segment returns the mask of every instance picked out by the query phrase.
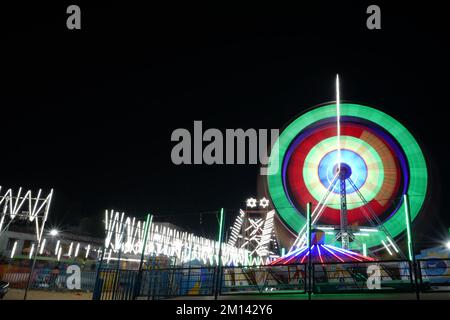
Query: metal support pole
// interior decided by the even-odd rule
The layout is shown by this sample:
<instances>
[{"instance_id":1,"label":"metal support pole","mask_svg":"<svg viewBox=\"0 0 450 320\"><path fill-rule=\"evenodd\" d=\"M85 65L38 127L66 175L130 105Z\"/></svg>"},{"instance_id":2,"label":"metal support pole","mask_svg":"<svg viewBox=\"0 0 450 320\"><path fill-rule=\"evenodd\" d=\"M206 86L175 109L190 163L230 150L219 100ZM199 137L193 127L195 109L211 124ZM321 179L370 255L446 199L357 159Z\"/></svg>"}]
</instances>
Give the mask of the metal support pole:
<instances>
[{"instance_id":1,"label":"metal support pole","mask_svg":"<svg viewBox=\"0 0 450 320\"><path fill-rule=\"evenodd\" d=\"M408 255L409 259L412 263L416 292L416 296L417 300L420 300L420 294L419 292L420 290L418 282L418 278L416 258L414 252L414 245L412 233L412 222L410 213L410 209L409 198L407 194L404 194L403 197L405 209L405 215L407 234L407 239Z\"/></svg>"},{"instance_id":2,"label":"metal support pole","mask_svg":"<svg viewBox=\"0 0 450 320\"><path fill-rule=\"evenodd\" d=\"M101 297L101 295L98 295L99 288L100 282L99 284L100 278L100 274L103 261L105 252L105 246L103 246L102 249L100 260L97 267L96 278L94 287L93 300L99 300Z\"/></svg>"},{"instance_id":3,"label":"metal support pole","mask_svg":"<svg viewBox=\"0 0 450 320\"><path fill-rule=\"evenodd\" d=\"M145 251L148 238L148 234L152 223L153 217L151 214L148 214L146 218L146 221L144 231L144 235L143 246L141 254L140 264L139 267L139 271L142 271L143 263L145 255Z\"/></svg>"},{"instance_id":4,"label":"metal support pole","mask_svg":"<svg viewBox=\"0 0 450 320\"><path fill-rule=\"evenodd\" d=\"M153 294L155 283L155 260L155 253L153 253L153 258L151 262L151 266L149 270L148 269L149 279L150 282L148 286L147 299L148 300L149 300L151 295L153 300ZM149 265L150 263L150 256L149 254L148 263Z\"/></svg>"},{"instance_id":5,"label":"metal support pole","mask_svg":"<svg viewBox=\"0 0 450 320\"><path fill-rule=\"evenodd\" d=\"M33 273L34 271L37 258L38 251L40 250L41 246L42 232L39 240L38 241L37 247L34 253L33 254L33 260L30 272L25 290L24 297L23 299L26 300L27 298L28 291L30 286L32 277L33 277ZM43 228L42 229L43 231Z\"/></svg>"},{"instance_id":6,"label":"metal support pole","mask_svg":"<svg viewBox=\"0 0 450 320\"><path fill-rule=\"evenodd\" d=\"M118 258L115 272L114 283L113 289L112 300L116 300L116 294L120 287L120 265L122 250L121 246L119 249L118 256Z\"/></svg>"},{"instance_id":7,"label":"metal support pole","mask_svg":"<svg viewBox=\"0 0 450 320\"><path fill-rule=\"evenodd\" d=\"M349 242L348 223L347 209L346 188L345 178L341 173L340 176L340 200L341 204L340 217L340 234L342 246L343 249L348 250L349 248Z\"/></svg>"},{"instance_id":8,"label":"metal support pole","mask_svg":"<svg viewBox=\"0 0 450 320\"><path fill-rule=\"evenodd\" d=\"M218 299L219 289L221 285L221 278L222 258L222 247L224 228L224 208L221 208L220 212L219 229L219 233L218 237L219 245L218 260L216 280L215 293L215 300L217 300Z\"/></svg>"},{"instance_id":9,"label":"metal support pole","mask_svg":"<svg viewBox=\"0 0 450 320\"><path fill-rule=\"evenodd\" d=\"M362 212L366 218L373 227L380 228L391 240L394 239L394 238L376 215L375 213L359 190L354 183L351 178L347 178L350 184L356 192L364 204L365 205L360 208L363 208ZM407 259L402 250L396 245L395 247L397 248L402 259ZM363 209L367 208L367 212ZM371 220L373 219L374 221Z\"/></svg>"},{"instance_id":10,"label":"metal support pole","mask_svg":"<svg viewBox=\"0 0 450 320\"><path fill-rule=\"evenodd\" d=\"M31 278L32 278L35 267L38 252L40 251L43 234L45 227L45 225L50 207L50 205L53 193L53 189L52 188L49 198L47 198L46 208L44 212L43 220L39 236L37 247L34 253L33 261L29 276L27 282L27 284L24 295L24 300L28 299L27 298L28 291L31 283ZM36 201L38 201L38 198L36 198ZM35 217L35 219L38 219L38 217ZM38 224L38 220L35 221L37 221L37 226Z\"/></svg>"},{"instance_id":11,"label":"metal support pole","mask_svg":"<svg viewBox=\"0 0 450 320\"><path fill-rule=\"evenodd\" d=\"M311 284L312 279L311 274L312 276L312 267L311 246L311 204L309 201L307 204L307 238L308 258L308 299L311 300L312 286L312 282Z\"/></svg>"},{"instance_id":12,"label":"metal support pole","mask_svg":"<svg viewBox=\"0 0 450 320\"><path fill-rule=\"evenodd\" d=\"M141 257L138 271L137 280L135 283L134 293L133 296L133 300L135 300L139 292L141 284L142 278L142 271L143 263L145 255L145 251L148 237L148 234L150 230L150 227L152 223L153 217L151 214L147 214L144 231L144 238L142 248Z\"/></svg>"}]
</instances>

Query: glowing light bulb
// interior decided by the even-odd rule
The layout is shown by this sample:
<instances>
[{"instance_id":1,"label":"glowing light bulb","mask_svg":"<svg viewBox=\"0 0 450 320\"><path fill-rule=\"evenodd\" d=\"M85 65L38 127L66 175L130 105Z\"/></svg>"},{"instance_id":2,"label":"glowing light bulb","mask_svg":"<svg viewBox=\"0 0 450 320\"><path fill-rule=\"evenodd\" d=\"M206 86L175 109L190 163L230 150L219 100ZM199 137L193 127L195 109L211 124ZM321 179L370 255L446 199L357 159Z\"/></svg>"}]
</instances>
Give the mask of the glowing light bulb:
<instances>
[{"instance_id":1,"label":"glowing light bulb","mask_svg":"<svg viewBox=\"0 0 450 320\"><path fill-rule=\"evenodd\" d=\"M246 206L251 208L255 208L257 204L257 200L254 198L250 198L246 200Z\"/></svg>"},{"instance_id":2,"label":"glowing light bulb","mask_svg":"<svg viewBox=\"0 0 450 320\"><path fill-rule=\"evenodd\" d=\"M261 200L260 198L259 205L263 208L265 208L269 206L269 200L264 197Z\"/></svg>"}]
</instances>

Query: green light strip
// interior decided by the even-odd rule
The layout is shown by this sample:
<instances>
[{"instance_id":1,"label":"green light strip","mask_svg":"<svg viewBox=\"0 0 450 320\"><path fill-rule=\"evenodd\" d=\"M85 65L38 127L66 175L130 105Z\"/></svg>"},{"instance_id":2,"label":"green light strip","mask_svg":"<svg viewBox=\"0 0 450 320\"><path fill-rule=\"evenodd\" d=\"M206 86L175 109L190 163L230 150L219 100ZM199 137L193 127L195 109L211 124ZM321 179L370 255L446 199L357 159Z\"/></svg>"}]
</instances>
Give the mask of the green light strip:
<instances>
[{"instance_id":1,"label":"green light strip","mask_svg":"<svg viewBox=\"0 0 450 320\"><path fill-rule=\"evenodd\" d=\"M223 233L224 215L224 208L221 208L220 212L219 229L218 241L219 245L218 260L218 266L220 267L222 264L222 251Z\"/></svg>"},{"instance_id":2,"label":"green light strip","mask_svg":"<svg viewBox=\"0 0 450 320\"><path fill-rule=\"evenodd\" d=\"M225 209L221 208L220 213L219 231L218 242L221 243L222 243L223 238L222 240L223 234L222 236L223 226L223 222L224 210Z\"/></svg>"},{"instance_id":3,"label":"green light strip","mask_svg":"<svg viewBox=\"0 0 450 320\"><path fill-rule=\"evenodd\" d=\"M307 248L309 249L311 246L311 203L308 202L307 205L307 241Z\"/></svg>"},{"instance_id":4,"label":"green light strip","mask_svg":"<svg viewBox=\"0 0 450 320\"><path fill-rule=\"evenodd\" d=\"M407 243L409 260L412 261L413 259L413 249L412 245L411 228L411 222L409 210L408 196L405 194L403 197L405 212L406 227L407 233Z\"/></svg>"},{"instance_id":5,"label":"green light strip","mask_svg":"<svg viewBox=\"0 0 450 320\"><path fill-rule=\"evenodd\" d=\"M142 248L141 257L139 267L139 271L143 270L142 269L144 259L145 255L146 246L149 232L150 231L150 227L152 223L153 217L153 215L149 214L147 214L147 215L144 228L144 236Z\"/></svg>"}]
</instances>

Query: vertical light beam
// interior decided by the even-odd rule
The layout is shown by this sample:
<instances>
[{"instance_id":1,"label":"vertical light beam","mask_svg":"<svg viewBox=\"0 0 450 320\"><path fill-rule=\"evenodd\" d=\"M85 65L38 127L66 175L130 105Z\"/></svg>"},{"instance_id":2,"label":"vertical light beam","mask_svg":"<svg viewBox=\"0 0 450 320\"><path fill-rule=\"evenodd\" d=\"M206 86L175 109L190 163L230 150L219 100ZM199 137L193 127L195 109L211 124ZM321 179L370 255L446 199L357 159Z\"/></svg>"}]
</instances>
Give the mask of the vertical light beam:
<instances>
[{"instance_id":1,"label":"vertical light beam","mask_svg":"<svg viewBox=\"0 0 450 320\"><path fill-rule=\"evenodd\" d=\"M340 172L341 168L341 142L340 135L341 137L340 122L340 91L339 76L337 73L336 78L336 105L337 125L337 150L338 172Z\"/></svg>"},{"instance_id":2,"label":"vertical light beam","mask_svg":"<svg viewBox=\"0 0 450 320\"><path fill-rule=\"evenodd\" d=\"M46 242L46 241L45 237L42 242L41 247L39 253L40 254L42 255L44 251Z\"/></svg>"},{"instance_id":3,"label":"vertical light beam","mask_svg":"<svg viewBox=\"0 0 450 320\"><path fill-rule=\"evenodd\" d=\"M311 204L309 201L307 204L307 223L306 221L307 227L307 245L308 251L311 245Z\"/></svg>"},{"instance_id":4,"label":"vertical light beam","mask_svg":"<svg viewBox=\"0 0 450 320\"><path fill-rule=\"evenodd\" d=\"M58 253L57 256L57 261L60 261L62 251L62 247L59 247Z\"/></svg>"},{"instance_id":5,"label":"vertical light beam","mask_svg":"<svg viewBox=\"0 0 450 320\"><path fill-rule=\"evenodd\" d=\"M11 259L14 257L17 246L17 241L15 241L13 245L13 247L11 253Z\"/></svg>"},{"instance_id":6,"label":"vertical light beam","mask_svg":"<svg viewBox=\"0 0 450 320\"><path fill-rule=\"evenodd\" d=\"M29 253L29 259L31 259L33 255L34 250L34 246L35 246L33 242Z\"/></svg>"},{"instance_id":7,"label":"vertical light beam","mask_svg":"<svg viewBox=\"0 0 450 320\"><path fill-rule=\"evenodd\" d=\"M3 225L5 217L5 215L3 215L0 221L0 234L2 231Z\"/></svg>"},{"instance_id":8,"label":"vertical light beam","mask_svg":"<svg viewBox=\"0 0 450 320\"><path fill-rule=\"evenodd\" d=\"M76 258L78 256L80 245L80 243L77 243L77 245L75 251L74 257Z\"/></svg>"},{"instance_id":9,"label":"vertical light beam","mask_svg":"<svg viewBox=\"0 0 450 320\"><path fill-rule=\"evenodd\" d=\"M55 249L55 253L57 256L59 248L60 244L60 240L57 240L56 246Z\"/></svg>"},{"instance_id":10,"label":"vertical light beam","mask_svg":"<svg viewBox=\"0 0 450 320\"><path fill-rule=\"evenodd\" d=\"M68 256L70 259L72 254L73 248L73 242L71 242L69 247Z\"/></svg>"},{"instance_id":11,"label":"vertical light beam","mask_svg":"<svg viewBox=\"0 0 450 320\"><path fill-rule=\"evenodd\" d=\"M407 229L407 243L409 260L412 261L414 260L414 256L411 229L411 218L409 210L409 201L408 196L404 193L403 197L405 209L406 229Z\"/></svg>"}]
</instances>

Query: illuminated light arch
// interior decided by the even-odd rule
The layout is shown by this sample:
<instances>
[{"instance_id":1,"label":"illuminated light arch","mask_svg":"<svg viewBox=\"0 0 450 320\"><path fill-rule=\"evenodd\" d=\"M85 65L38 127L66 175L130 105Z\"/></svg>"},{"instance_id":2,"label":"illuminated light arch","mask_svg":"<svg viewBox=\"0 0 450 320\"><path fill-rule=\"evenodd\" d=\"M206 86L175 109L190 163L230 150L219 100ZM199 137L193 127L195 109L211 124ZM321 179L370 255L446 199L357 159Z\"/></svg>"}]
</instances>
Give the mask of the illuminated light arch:
<instances>
[{"instance_id":1,"label":"illuminated light arch","mask_svg":"<svg viewBox=\"0 0 450 320\"><path fill-rule=\"evenodd\" d=\"M420 147L409 131L395 119L381 111L361 104L341 103L342 131L343 150L347 148L359 168L366 166L366 173L359 169L360 179L358 187L382 221L384 226L394 238L405 230L404 206L401 195L406 192L410 198L411 216L413 220L417 217L425 199L428 179L426 163ZM282 220L292 231L297 232L305 226L305 202L319 203L317 197L321 188L326 189L327 172L319 172L319 166L329 152L333 152L335 133L336 105L333 103L320 106L301 115L288 125L274 145L269 163L279 163L280 167L276 173L267 177L269 193L273 204ZM327 224L334 224L338 211L331 198L331 206L327 206L321 220ZM387 235L374 232L362 239L369 247L380 246ZM362 224L362 219L357 214L358 206L353 203L349 192L349 223ZM326 243L337 244L333 236L327 235ZM371 176L373 170L376 174ZM335 193L330 197L336 197Z\"/></svg>"}]
</instances>

